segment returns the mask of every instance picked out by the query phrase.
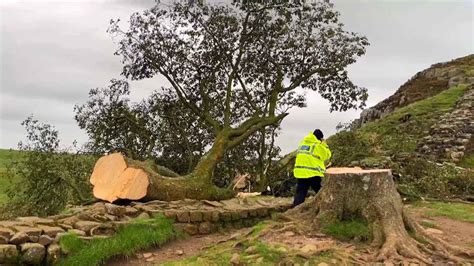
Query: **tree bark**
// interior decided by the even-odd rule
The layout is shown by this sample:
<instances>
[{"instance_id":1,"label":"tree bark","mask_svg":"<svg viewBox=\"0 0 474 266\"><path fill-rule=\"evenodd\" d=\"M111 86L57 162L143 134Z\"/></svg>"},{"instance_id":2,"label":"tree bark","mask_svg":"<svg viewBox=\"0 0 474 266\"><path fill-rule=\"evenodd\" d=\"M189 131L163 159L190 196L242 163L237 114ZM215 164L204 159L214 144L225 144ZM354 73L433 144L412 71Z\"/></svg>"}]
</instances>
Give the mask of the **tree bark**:
<instances>
[{"instance_id":1,"label":"tree bark","mask_svg":"<svg viewBox=\"0 0 474 266\"><path fill-rule=\"evenodd\" d=\"M344 220L361 219L366 220L372 232L372 245L380 248L375 261L400 261L407 257L415 259L425 263L432 264L430 256L439 256L457 262L467 259L473 259L474 252L450 245L437 237L429 234L415 221L404 210L401 198L397 191L390 170L386 169L374 170L363 170L359 168L330 168L327 172L322 188L315 198L287 212L289 219L301 221L310 229L317 230L329 224ZM422 243L414 239L423 239L430 244Z\"/></svg>"},{"instance_id":2,"label":"tree bark","mask_svg":"<svg viewBox=\"0 0 474 266\"><path fill-rule=\"evenodd\" d=\"M173 177L167 177L160 174L162 169L150 161L139 162L126 158L121 153L114 153L100 158L95 166L89 181L94 185L93 193L96 198L111 202L121 199L149 201L150 200L159 200L168 201L188 198L193 199L202 199L217 200L229 198L233 196L231 191L216 187L205 174L201 176Z\"/></svg>"},{"instance_id":3,"label":"tree bark","mask_svg":"<svg viewBox=\"0 0 474 266\"><path fill-rule=\"evenodd\" d=\"M201 179L204 181L211 182L213 172L218 162L220 162L225 153L228 148L229 143L228 134L224 133L220 133L216 138L211 148L200 160L194 169L191 173L190 176Z\"/></svg>"},{"instance_id":4,"label":"tree bark","mask_svg":"<svg viewBox=\"0 0 474 266\"><path fill-rule=\"evenodd\" d=\"M256 185L254 189L255 191L262 192L266 190L267 186L271 187L273 183L280 180L278 177L280 176L282 172L287 171L293 167L295 161L296 155L296 150L285 155L279 160L271 164L270 168L267 164L267 168L261 175L259 181Z\"/></svg>"}]
</instances>

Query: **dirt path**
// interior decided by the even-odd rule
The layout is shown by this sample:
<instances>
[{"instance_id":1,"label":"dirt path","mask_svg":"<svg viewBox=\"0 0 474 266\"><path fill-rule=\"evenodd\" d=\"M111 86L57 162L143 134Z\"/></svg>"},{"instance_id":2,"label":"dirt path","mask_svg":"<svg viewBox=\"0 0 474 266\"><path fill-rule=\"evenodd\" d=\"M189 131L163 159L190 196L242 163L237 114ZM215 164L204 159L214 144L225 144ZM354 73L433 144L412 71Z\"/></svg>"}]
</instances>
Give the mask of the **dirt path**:
<instances>
[{"instance_id":1,"label":"dirt path","mask_svg":"<svg viewBox=\"0 0 474 266\"><path fill-rule=\"evenodd\" d=\"M430 217L429 220L433 221L434 224L438 226L443 233L441 236L444 240L457 245L465 246L469 246L474 244L474 224L467 222L459 221L444 217Z\"/></svg>"},{"instance_id":2,"label":"dirt path","mask_svg":"<svg viewBox=\"0 0 474 266\"><path fill-rule=\"evenodd\" d=\"M428 216L423 213L429 208L421 207L422 208L414 207L409 207L410 212L415 218L418 221L423 225L427 223L432 224L436 227L434 228L427 228L427 226L423 226L432 233L440 236L444 240L452 244L462 246L468 247L474 249L474 225L473 223L461 221L442 216Z\"/></svg>"},{"instance_id":3,"label":"dirt path","mask_svg":"<svg viewBox=\"0 0 474 266\"><path fill-rule=\"evenodd\" d=\"M202 236L191 236L184 239L176 240L166 244L162 247L140 252L129 258L119 258L109 261L107 265L119 266L140 265L154 265L183 259L196 255L210 247L230 240L234 240L235 236L242 235L252 229L248 228L247 229L233 230L223 233L218 233ZM339 258L344 257L350 257L350 254L357 254L357 258L362 261L369 261L368 259L375 251L368 248L359 249L351 243L347 243L336 241L329 237L323 234L310 238L289 232L282 232L278 233L272 232L261 238L262 241L272 245L283 245L291 249L299 250L304 246L312 246L319 250L331 249L337 251ZM441 216L430 217L424 214L428 208L409 206L410 213L432 234L436 234L449 243L474 249L474 223L460 221ZM327 262L333 265L338 265L342 261L329 258Z\"/></svg>"},{"instance_id":4,"label":"dirt path","mask_svg":"<svg viewBox=\"0 0 474 266\"><path fill-rule=\"evenodd\" d=\"M179 239L168 243L161 247L140 252L129 258L117 258L108 262L107 265L118 266L145 265L154 265L170 261L178 260L187 257L193 256L212 245L218 243L223 243L234 235L249 229L241 229L239 230L233 230L223 233L217 233L201 236L190 236L183 239Z\"/></svg>"}]
</instances>

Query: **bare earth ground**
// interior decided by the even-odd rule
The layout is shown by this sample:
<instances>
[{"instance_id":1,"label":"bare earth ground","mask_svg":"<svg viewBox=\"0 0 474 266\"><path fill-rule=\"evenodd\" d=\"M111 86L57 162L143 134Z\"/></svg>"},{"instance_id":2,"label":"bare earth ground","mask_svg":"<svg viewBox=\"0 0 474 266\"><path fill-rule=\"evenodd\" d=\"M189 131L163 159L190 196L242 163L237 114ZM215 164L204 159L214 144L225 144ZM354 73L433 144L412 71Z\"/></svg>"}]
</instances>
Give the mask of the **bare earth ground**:
<instances>
[{"instance_id":1,"label":"bare earth ground","mask_svg":"<svg viewBox=\"0 0 474 266\"><path fill-rule=\"evenodd\" d=\"M452 219L447 217L439 216L434 216L430 217L423 214L429 208L423 207L416 207L418 208L409 207L410 214L414 216L416 220L428 222L433 224L438 228L432 229L428 229L434 234L436 234L449 243L461 246L469 247L474 249L474 223L465 222Z\"/></svg>"},{"instance_id":2,"label":"bare earth ground","mask_svg":"<svg viewBox=\"0 0 474 266\"><path fill-rule=\"evenodd\" d=\"M353 263L355 261L361 264L370 264L370 258L376 251L365 245L341 242L323 234L316 234L311 237L297 234L291 231L286 231L280 232L270 231L260 235L259 240L273 246L282 246L287 248L289 252L301 253L305 246L310 246L315 247L317 251L311 253L318 254L330 250L335 257L326 261L325 265L345 265ZM194 236L177 240L167 244L160 248L156 248L142 252L130 258L118 258L108 262L107 265L121 266L136 265L155 265L167 262L180 260L197 255L213 246L236 240L237 236L247 235L251 229L242 229L221 233L217 233L205 236ZM424 215L425 208L409 206L410 213L419 221L424 221L435 226L437 228L429 228L430 232L439 236L450 243L474 249L474 224L456 220L445 217L429 217Z\"/></svg>"}]
</instances>

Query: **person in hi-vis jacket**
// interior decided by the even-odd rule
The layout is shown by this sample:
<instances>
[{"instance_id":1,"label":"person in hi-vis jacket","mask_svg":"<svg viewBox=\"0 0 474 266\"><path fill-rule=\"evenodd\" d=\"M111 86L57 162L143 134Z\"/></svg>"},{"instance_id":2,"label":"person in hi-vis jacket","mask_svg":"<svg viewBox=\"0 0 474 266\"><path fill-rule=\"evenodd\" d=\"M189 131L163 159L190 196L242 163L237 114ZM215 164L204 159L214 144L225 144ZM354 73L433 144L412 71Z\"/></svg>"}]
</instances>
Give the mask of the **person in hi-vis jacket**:
<instances>
[{"instance_id":1,"label":"person in hi-vis jacket","mask_svg":"<svg viewBox=\"0 0 474 266\"><path fill-rule=\"evenodd\" d=\"M326 168L325 163L331 158L331 152L328 146L324 140L322 130L316 129L305 137L300 143L298 147L295 164L293 172L294 176L298 180L297 185L296 192L293 203L293 207L294 207L304 202L310 186L317 194L321 187L321 180L324 176Z\"/></svg>"}]
</instances>

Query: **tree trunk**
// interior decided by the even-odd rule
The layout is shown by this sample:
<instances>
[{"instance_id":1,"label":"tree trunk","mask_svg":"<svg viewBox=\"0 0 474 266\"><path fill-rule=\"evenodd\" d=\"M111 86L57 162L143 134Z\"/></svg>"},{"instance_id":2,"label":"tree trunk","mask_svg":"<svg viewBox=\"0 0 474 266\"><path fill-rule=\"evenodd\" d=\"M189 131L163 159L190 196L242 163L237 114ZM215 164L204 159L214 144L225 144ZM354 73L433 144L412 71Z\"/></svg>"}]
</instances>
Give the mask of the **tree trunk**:
<instances>
[{"instance_id":1,"label":"tree trunk","mask_svg":"<svg viewBox=\"0 0 474 266\"><path fill-rule=\"evenodd\" d=\"M287 216L294 220L305 223L312 230L317 230L326 225L344 220L361 219L366 220L372 232L372 245L380 248L376 261L386 261L401 260L408 257L427 263L432 263L430 256L440 256L457 262L467 258L473 259L473 252L453 246L434 236L427 233L418 223L411 219L403 207L402 200L396 189L390 170L386 169L374 170L363 170L359 168L329 168L322 189L315 198L289 211ZM419 242L414 238L426 240L430 245ZM406 231L410 230L411 235Z\"/></svg>"},{"instance_id":2,"label":"tree trunk","mask_svg":"<svg viewBox=\"0 0 474 266\"><path fill-rule=\"evenodd\" d=\"M94 185L93 193L96 198L112 202L120 199L137 200L160 200L169 201L187 198L196 199L202 199L219 200L234 196L230 191L218 188L212 184L207 176L201 176L175 177L172 178L161 175L162 172L159 167L149 161L141 162L128 159L119 153L114 153L100 158L95 166L89 181Z\"/></svg>"},{"instance_id":3,"label":"tree trunk","mask_svg":"<svg viewBox=\"0 0 474 266\"><path fill-rule=\"evenodd\" d=\"M195 178L202 179L204 181L211 182L213 172L218 162L220 162L225 153L228 148L229 141L228 139L228 135L224 133L220 133L216 138L213 145L209 151L202 157L190 175Z\"/></svg>"},{"instance_id":4,"label":"tree trunk","mask_svg":"<svg viewBox=\"0 0 474 266\"><path fill-rule=\"evenodd\" d=\"M265 191L268 186L272 187L275 182L281 180L280 175L285 171L289 171L290 167L292 169L295 162L296 154L296 150L285 155L279 160L275 162L269 167L264 171L259 178L259 182L255 185L254 191L261 192Z\"/></svg>"}]
</instances>

